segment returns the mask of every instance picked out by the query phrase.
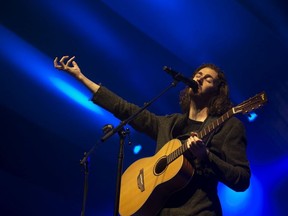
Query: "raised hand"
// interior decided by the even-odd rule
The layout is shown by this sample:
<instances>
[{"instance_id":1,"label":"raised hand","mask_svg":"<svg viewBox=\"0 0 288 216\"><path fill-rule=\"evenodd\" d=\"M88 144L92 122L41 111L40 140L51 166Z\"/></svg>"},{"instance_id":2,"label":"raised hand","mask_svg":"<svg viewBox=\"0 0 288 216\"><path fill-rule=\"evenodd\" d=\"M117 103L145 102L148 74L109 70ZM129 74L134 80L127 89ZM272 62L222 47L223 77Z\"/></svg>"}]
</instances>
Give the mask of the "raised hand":
<instances>
[{"instance_id":1,"label":"raised hand","mask_svg":"<svg viewBox=\"0 0 288 216\"><path fill-rule=\"evenodd\" d=\"M75 56L69 58L69 56L63 56L58 63L58 58L57 56L54 60L54 67L59 70L65 71L76 78L79 81L85 85L92 93L96 93L100 87L100 86L89 79L83 74L82 73L79 67L75 61L74 62Z\"/></svg>"},{"instance_id":2,"label":"raised hand","mask_svg":"<svg viewBox=\"0 0 288 216\"><path fill-rule=\"evenodd\" d=\"M54 60L54 66L56 69L68 72L69 74L79 79L81 78L82 74L80 69L76 62L74 61L75 57L76 56L69 58L69 56L63 56L58 63L58 58L57 56Z\"/></svg>"}]
</instances>

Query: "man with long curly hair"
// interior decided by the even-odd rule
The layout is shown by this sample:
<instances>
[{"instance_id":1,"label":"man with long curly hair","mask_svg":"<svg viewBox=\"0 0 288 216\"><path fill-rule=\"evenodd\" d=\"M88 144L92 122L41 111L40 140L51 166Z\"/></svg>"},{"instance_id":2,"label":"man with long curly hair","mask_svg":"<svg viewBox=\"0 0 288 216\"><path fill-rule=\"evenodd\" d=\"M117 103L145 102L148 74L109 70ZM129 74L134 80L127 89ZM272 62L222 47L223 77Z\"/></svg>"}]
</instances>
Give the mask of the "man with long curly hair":
<instances>
[{"instance_id":1,"label":"man with long curly hair","mask_svg":"<svg viewBox=\"0 0 288 216\"><path fill-rule=\"evenodd\" d=\"M182 113L177 113L164 116L159 116L146 110L131 122L131 126L137 130L146 134L156 140L156 152L160 151L171 139L181 139L182 145L186 145L188 150L185 156L193 168L193 174L184 188L174 193L166 200L164 205L157 211L157 215L166 216L170 215L177 216L191 215L203 216L222 215L222 210L217 191L218 182L221 182L236 191L244 191L249 187L251 174L249 162L247 158L246 151L247 144L244 125L240 120L235 117L231 117L222 124L213 129L209 135L201 139L199 137L198 132L227 112L232 106L229 96L229 89L223 72L215 64L204 64L195 70L191 78L198 83L198 92L193 92L192 88L186 87L180 94L180 105L182 109ZM64 56L59 60L55 57L54 64L55 68L66 71L82 83L90 90L93 95L92 101L102 107L114 114L117 118L124 120L139 110L139 107L124 100L104 87L97 84L89 79L83 74L75 61L75 57Z\"/></svg>"}]
</instances>

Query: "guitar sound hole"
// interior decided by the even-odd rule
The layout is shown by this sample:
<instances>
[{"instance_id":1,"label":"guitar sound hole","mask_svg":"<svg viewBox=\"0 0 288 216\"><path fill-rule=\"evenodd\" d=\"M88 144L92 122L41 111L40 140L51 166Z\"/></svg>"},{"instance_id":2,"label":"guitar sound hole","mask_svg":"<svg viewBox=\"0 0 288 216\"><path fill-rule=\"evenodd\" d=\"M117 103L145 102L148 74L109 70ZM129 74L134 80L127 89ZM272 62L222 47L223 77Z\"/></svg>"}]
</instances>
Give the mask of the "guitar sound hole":
<instances>
[{"instance_id":1,"label":"guitar sound hole","mask_svg":"<svg viewBox=\"0 0 288 216\"><path fill-rule=\"evenodd\" d=\"M167 157L164 157L160 159L157 163L155 167L155 174L158 175L159 175L166 169L167 165Z\"/></svg>"}]
</instances>

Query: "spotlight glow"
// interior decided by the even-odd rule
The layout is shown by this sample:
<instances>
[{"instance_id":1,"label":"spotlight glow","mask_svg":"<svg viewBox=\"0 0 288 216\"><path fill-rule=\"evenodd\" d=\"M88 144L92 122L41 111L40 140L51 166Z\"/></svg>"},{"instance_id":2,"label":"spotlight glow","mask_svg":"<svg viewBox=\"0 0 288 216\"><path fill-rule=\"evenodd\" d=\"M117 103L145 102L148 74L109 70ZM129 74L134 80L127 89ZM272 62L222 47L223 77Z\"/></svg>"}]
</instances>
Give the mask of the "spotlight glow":
<instances>
[{"instance_id":1,"label":"spotlight glow","mask_svg":"<svg viewBox=\"0 0 288 216\"><path fill-rule=\"evenodd\" d=\"M248 121L251 122L255 121L256 117L257 119L257 114L253 112L249 113L248 117Z\"/></svg>"},{"instance_id":2,"label":"spotlight glow","mask_svg":"<svg viewBox=\"0 0 288 216\"><path fill-rule=\"evenodd\" d=\"M223 215L229 215L238 216L242 215L251 216L258 216L262 215L263 202L262 189L260 182L253 176L252 175L250 186L246 191L242 192L236 192L222 184L219 184L218 191L219 189L219 195L222 205L223 211Z\"/></svg>"},{"instance_id":3,"label":"spotlight glow","mask_svg":"<svg viewBox=\"0 0 288 216\"><path fill-rule=\"evenodd\" d=\"M133 147L135 148L133 150L134 154L137 154L141 151L142 147L141 145L137 145Z\"/></svg>"},{"instance_id":4,"label":"spotlight glow","mask_svg":"<svg viewBox=\"0 0 288 216\"><path fill-rule=\"evenodd\" d=\"M111 122L116 122L116 119L110 115L101 108L89 101L89 96L85 95L84 91L77 90L72 84L69 84L70 80L61 75L53 66L53 60L51 59L31 45L3 26L0 25L0 31L2 39L0 42L0 55L8 61L12 65L18 68L18 72L23 72L29 75L29 77L39 83L55 92L56 94L60 92L65 95L70 99L88 109L95 112L100 115L104 117L110 119Z\"/></svg>"},{"instance_id":5,"label":"spotlight glow","mask_svg":"<svg viewBox=\"0 0 288 216\"><path fill-rule=\"evenodd\" d=\"M101 115L103 115L103 113L102 109L101 109L90 101L87 96L77 89L71 85L64 81L58 78L54 77L50 77L50 81L63 93L73 100L86 108L95 112Z\"/></svg>"}]
</instances>

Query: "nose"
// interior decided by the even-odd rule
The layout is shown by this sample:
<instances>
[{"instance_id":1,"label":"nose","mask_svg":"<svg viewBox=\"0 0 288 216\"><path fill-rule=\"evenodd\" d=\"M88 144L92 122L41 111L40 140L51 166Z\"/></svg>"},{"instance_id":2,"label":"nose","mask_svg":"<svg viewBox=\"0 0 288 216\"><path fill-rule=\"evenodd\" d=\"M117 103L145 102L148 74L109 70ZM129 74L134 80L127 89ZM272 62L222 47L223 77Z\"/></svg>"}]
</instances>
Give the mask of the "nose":
<instances>
[{"instance_id":1,"label":"nose","mask_svg":"<svg viewBox=\"0 0 288 216\"><path fill-rule=\"evenodd\" d=\"M203 82L203 77L197 77L196 80L201 86Z\"/></svg>"}]
</instances>

